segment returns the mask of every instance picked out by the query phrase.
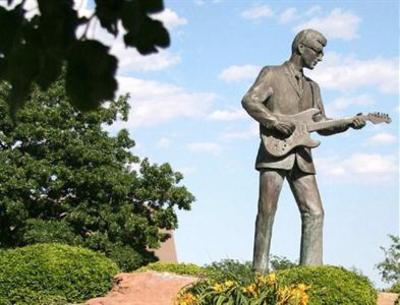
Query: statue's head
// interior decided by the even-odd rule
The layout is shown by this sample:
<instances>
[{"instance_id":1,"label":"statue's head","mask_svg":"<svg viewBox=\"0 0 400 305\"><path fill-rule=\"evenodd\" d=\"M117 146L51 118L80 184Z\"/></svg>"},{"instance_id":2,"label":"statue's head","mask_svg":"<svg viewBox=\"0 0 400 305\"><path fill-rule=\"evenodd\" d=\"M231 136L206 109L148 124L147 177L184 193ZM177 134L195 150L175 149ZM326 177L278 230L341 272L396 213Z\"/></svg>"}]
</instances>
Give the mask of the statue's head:
<instances>
[{"instance_id":1,"label":"statue's head","mask_svg":"<svg viewBox=\"0 0 400 305\"><path fill-rule=\"evenodd\" d=\"M311 69L313 69L319 61L321 61L324 54L323 49L327 43L327 39L319 32L315 30L310 29L306 29L299 32L295 37L292 44L292 56L300 56L302 66Z\"/></svg>"}]
</instances>

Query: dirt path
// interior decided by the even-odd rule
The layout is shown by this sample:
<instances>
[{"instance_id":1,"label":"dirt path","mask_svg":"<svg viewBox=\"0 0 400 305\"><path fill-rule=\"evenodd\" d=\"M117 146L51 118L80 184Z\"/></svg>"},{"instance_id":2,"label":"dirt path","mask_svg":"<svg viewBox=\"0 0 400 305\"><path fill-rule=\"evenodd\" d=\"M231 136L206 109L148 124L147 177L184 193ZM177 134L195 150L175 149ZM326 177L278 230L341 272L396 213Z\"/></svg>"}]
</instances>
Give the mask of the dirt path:
<instances>
[{"instance_id":1,"label":"dirt path","mask_svg":"<svg viewBox=\"0 0 400 305\"><path fill-rule=\"evenodd\" d=\"M85 305L172 305L175 297L181 288L196 281L196 278L187 276L183 276L167 273L150 272L134 273L122 273L117 276L117 285L104 297L92 299L86 302ZM392 293L380 293L378 297L378 305L394 305L397 295Z\"/></svg>"},{"instance_id":2,"label":"dirt path","mask_svg":"<svg viewBox=\"0 0 400 305\"><path fill-rule=\"evenodd\" d=\"M140 273L122 273L117 276L117 284L110 293L103 297L90 300L85 303L87 305L171 305L179 290L183 287L197 280L195 277L181 276L168 273L146 272Z\"/></svg>"}]
</instances>

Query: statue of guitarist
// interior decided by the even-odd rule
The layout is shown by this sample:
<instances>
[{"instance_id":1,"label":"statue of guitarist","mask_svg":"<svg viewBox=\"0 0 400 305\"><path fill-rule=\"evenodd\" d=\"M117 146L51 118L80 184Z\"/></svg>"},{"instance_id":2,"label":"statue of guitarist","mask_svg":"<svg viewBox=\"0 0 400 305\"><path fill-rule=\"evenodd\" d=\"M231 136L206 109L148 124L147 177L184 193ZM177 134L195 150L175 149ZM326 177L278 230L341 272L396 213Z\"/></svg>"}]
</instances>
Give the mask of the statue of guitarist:
<instances>
[{"instance_id":1,"label":"statue of guitarist","mask_svg":"<svg viewBox=\"0 0 400 305\"><path fill-rule=\"evenodd\" d=\"M325 115L318 84L303 74L303 68L313 69L323 57L323 49L327 43L327 39L320 33L314 30L309 29L298 32L292 44L292 54L289 60L278 66L267 66L262 69L255 82L243 98L242 105L251 117L260 123L260 132L261 142L256 161L256 168L260 174L260 181L258 210L255 227L255 234L253 264L254 270L261 273L268 273L269 258L272 230L278 199L284 179L287 179L301 214L302 225L300 257L300 265L322 265L322 241L324 212L315 177L315 170L312 159L310 147L298 146L281 156L269 153L266 149L268 138L272 137L283 140L290 137L295 131L295 123L288 120L283 120L282 116L289 117L300 113L308 109L315 108L321 110L316 120L323 121L328 120ZM330 135L346 131L350 127L357 129L364 127L366 122L363 116L356 116L351 120L336 126L318 130L321 135Z\"/></svg>"}]
</instances>

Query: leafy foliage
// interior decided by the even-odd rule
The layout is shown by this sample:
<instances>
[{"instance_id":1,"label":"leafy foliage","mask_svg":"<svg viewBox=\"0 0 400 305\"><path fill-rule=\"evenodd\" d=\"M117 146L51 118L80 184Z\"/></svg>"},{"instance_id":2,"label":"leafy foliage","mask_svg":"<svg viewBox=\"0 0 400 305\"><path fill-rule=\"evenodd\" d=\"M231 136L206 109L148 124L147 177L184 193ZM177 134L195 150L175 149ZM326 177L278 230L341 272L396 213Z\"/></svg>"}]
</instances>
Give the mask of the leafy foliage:
<instances>
[{"instance_id":1,"label":"leafy foliage","mask_svg":"<svg viewBox=\"0 0 400 305\"><path fill-rule=\"evenodd\" d=\"M283 284L290 285L302 283L311 286L309 293L309 305L334 305L338 304L355 305L376 305L377 296L375 290L368 279L364 276L359 275L340 267L328 266L302 266L288 269L277 272L277 276L281 279Z\"/></svg>"},{"instance_id":2,"label":"leafy foliage","mask_svg":"<svg viewBox=\"0 0 400 305\"><path fill-rule=\"evenodd\" d=\"M137 270L137 271L141 272L148 271L167 272L182 275L189 275L193 276L202 277L209 275L210 271L206 268L198 266L194 264L176 263L154 262L156 263L151 263Z\"/></svg>"},{"instance_id":3,"label":"leafy foliage","mask_svg":"<svg viewBox=\"0 0 400 305\"><path fill-rule=\"evenodd\" d=\"M255 276L255 272L253 271L251 262L247 261L245 262L241 262L237 260L229 259L225 259L218 262L214 262L205 268L212 274L212 278L216 281L224 281L226 280L239 282L242 284L248 284L253 281Z\"/></svg>"},{"instance_id":4,"label":"leafy foliage","mask_svg":"<svg viewBox=\"0 0 400 305\"><path fill-rule=\"evenodd\" d=\"M252 263L249 261L242 262L237 260L230 259L226 259L218 262L214 262L206 267L209 274L214 280L228 280L240 282L242 285L249 284L254 281L256 274L252 267ZM285 257L277 256L273 255L271 258L271 263L273 271L282 270L298 266Z\"/></svg>"},{"instance_id":5,"label":"leafy foliage","mask_svg":"<svg viewBox=\"0 0 400 305\"><path fill-rule=\"evenodd\" d=\"M400 282L396 283L387 291L394 293L400 294Z\"/></svg>"},{"instance_id":6,"label":"leafy foliage","mask_svg":"<svg viewBox=\"0 0 400 305\"><path fill-rule=\"evenodd\" d=\"M118 24L121 23L125 33L123 39L127 47L135 47L141 55L145 55L157 52L159 47L164 48L169 46L170 40L168 32L160 21L152 19L149 14L163 11L163 0L95 0L95 9L91 18L79 17L73 0L57 1L37 0L38 8L38 13L32 17L27 17L28 12L24 8L25 1L8 0L8 8L0 6L0 80L7 80L11 85L11 92L7 99L13 116L24 103L28 97L33 84L37 84L43 89L47 89L60 76L64 63L67 67L66 92L72 104L81 110L95 109L103 102L113 98L117 89L115 74L117 67L117 59L109 53L109 48L96 40L90 40L86 38L86 30L80 39L76 34L79 27L88 29L89 25L95 18L100 21L100 26L116 37L119 31Z\"/></svg>"},{"instance_id":7,"label":"leafy foliage","mask_svg":"<svg viewBox=\"0 0 400 305\"><path fill-rule=\"evenodd\" d=\"M35 245L0 252L0 305L28 305L35 304L52 305L65 304L69 302L76 302L102 295L112 287L112 278L118 271L116 264L102 254L86 249L58 244L37 244Z\"/></svg>"},{"instance_id":8,"label":"leafy foliage","mask_svg":"<svg viewBox=\"0 0 400 305\"><path fill-rule=\"evenodd\" d=\"M115 259L123 270L131 270L156 259L149 248L155 248L170 236L159 229L171 230L177 228L177 217L174 208L189 210L195 197L179 184L183 177L179 172L174 172L169 164L150 164L147 158L141 161L130 152L134 144L126 130L119 131L116 136L110 136L101 126L105 124L112 124L117 118L126 119L129 107L126 96L110 103L97 111L83 113L74 109L69 103L64 90L64 82L58 81L45 93L37 89L33 90L30 101L17 115L19 124L14 126L8 114L6 99L9 87L3 83L0 87L0 247L6 248L26 245L38 242L63 242L73 245L82 245L94 250L98 250ZM137 166L139 170L133 170L131 166Z\"/></svg>"},{"instance_id":9,"label":"leafy foliage","mask_svg":"<svg viewBox=\"0 0 400 305\"><path fill-rule=\"evenodd\" d=\"M389 235L392 242L391 246L387 249L383 247L380 248L384 251L385 257L384 261L383 261L377 265L382 277L383 281L390 283L398 284L400 287L400 237L391 235Z\"/></svg>"},{"instance_id":10,"label":"leafy foliage","mask_svg":"<svg viewBox=\"0 0 400 305\"><path fill-rule=\"evenodd\" d=\"M255 275L250 283L246 284L227 279L218 281L212 280L204 280L196 283L182 290L175 301L175 305L218 305L222 304L231 305L261 305L265 304L272 305L307 305L309 299L307 291L310 287L303 284L287 285L281 283L277 278L275 273L271 273L265 276L261 275Z\"/></svg>"},{"instance_id":11,"label":"leafy foliage","mask_svg":"<svg viewBox=\"0 0 400 305\"><path fill-rule=\"evenodd\" d=\"M283 270L297 267L299 265L296 263L291 261L287 258L283 256L272 255L270 260L271 266L273 271Z\"/></svg>"}]
</instances>

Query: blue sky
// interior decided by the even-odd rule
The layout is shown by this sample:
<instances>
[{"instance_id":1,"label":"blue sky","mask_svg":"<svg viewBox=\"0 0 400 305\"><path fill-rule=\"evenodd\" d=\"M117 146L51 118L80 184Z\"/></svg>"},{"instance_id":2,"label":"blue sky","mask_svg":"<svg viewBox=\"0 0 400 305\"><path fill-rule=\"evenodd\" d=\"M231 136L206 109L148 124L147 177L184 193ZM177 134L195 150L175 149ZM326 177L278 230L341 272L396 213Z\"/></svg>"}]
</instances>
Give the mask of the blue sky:
<instances>
[{"instance_id":1,"label":"blue sky","mask_svg":"<svg viewBox=\"0 0 400 305\"><path fill-rule=\"evenodd\" d=\"M251 260L258 191L258 172L254 170L254 162L259 142L257 125L241 108L241 99L263 66L282 64L290 55L290 46L296 32L304 28L313 28L321 31L328 39L324 60L312 72L306 69L305 73L320 84L327 115L336 118L377 111L389 113L393 120L392 124L368 125L362 130L350 130L346 133L330 137L323 137L313 134L313 138L322 140L321 146L313 150L319 185L325 211L324 242L324 263L359 269L379 286L383 285L375 265L383 259L382 246L389 246L388 234L399 235L399 1L256 1L222 0L165 0L166 11L154 17L162 19L170 32L172 40L171 46L155 55L143 57L100 30L99 26L92 27L90 34L112 47L112 51L120 60L118 75L120 93L130 92L132 109L129 122L116 124L111 131L122 127L127 128L137 144L132 152L157 163L168 162L185 176L183 183L197 197L191 212L179 212L179 228L175 234L179 261L204 264L223 259ZM271 253L298 260L300 239L300 216L289 188L285 183L280 199L275 222ZM86 15L93 7L93 2L75 1ZM27 1L27 6L33 5L34 1Z\"/></svg>"},{"instance_id":2,"label":"blue sky","mask_svg":"<svg viewBox=\"0 0 400 305\"><path fill-rule=\"evenodd\" d=\"M392 124L368 125L360 131L350 130L346 133L330 137L312 136L323 141L313 152L318 173L317 177L326 214L324 232L324 263L359 269L381 287L379 272L373 267L384 258L380 246L387 246L389 241L387 234L399 234L398 148L399 86L399 8L396 1L307 2L235 1L182 1L165 1L166 11L157 17L165 22L172 36L171 48L143 59L134 51L124 49L120 42L112 41L113 51L120 59L119 81L121 92L130 92L132 108L129 122L114 127L127 127L137 143L134 153L158 163L168 162L185 175L184 183L197 199L191 212L179 212L180 226L175 235L179 261L204 264L223 259L251 260L258 190L258 173L253 168L259 142L257 125L242 109L240 104L242 97L254 80L262 66L280 64L289 57L291 43L297 30L310 27L322 31L328 38L324 61L313 71L304 72L319 83L328 116L337 118L376 111L389 113L393 120ZM298 260L300 236L300 218L295 202L286 183L278 205L271 253ZM105 34L94 34L102 39Z\"/></svg>"}]
</instances>

